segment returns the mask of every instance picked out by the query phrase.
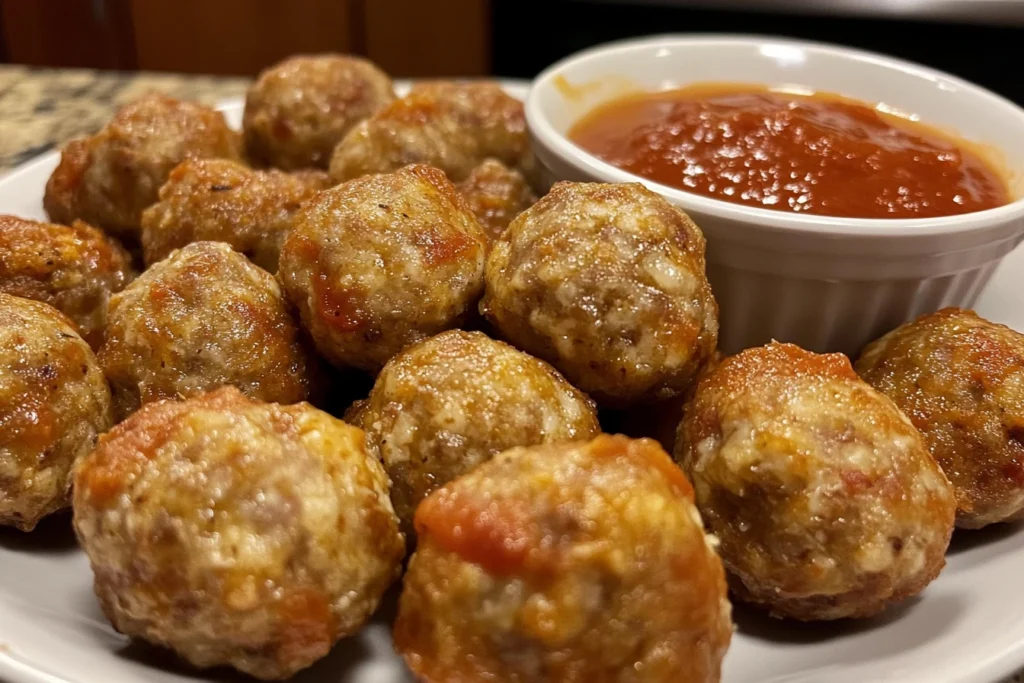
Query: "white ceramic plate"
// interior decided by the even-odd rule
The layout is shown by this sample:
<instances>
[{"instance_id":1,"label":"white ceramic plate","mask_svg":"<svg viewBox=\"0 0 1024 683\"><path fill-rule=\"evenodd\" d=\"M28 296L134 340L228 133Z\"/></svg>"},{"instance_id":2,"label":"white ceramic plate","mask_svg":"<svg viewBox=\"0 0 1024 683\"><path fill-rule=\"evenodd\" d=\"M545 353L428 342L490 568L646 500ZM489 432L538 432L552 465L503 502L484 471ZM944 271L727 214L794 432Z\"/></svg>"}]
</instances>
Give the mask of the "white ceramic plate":
<instances>
[{"instance_id":1,"label":"white ceramic plate","mask_svg":"<svg viewBox=\"0 0 1024 683\"><path fill-rule=\"evenodd\" d=\"M922 595L876 619L860 622L802 625L772 620L741 608L736 609L737 632L725 663L723 683L992 683L1024 666L1024 619L1020 618L1024 595L1024 530L1017 525L955 535L946 570ZM84 555L76 548L67 514L46 521L30 535L0 529L0 679L9 683L115 683L249 680L228 671L205 673L186 669L172 655L130 642L113 631L101 613L91 590L91 573ZM372 624L358 636L340 642L328 657L292 680L304 683L403 683L412 680L390 646L389 624L394 613L393 593ZM1024 249L1006 258L977 307L982 315L1024 331ZM45 181L57 162L57 154L48 154L0 178L0 212L44 219L41 199ZM240 120L241 102L231 102L223 107L233 124ZM509 91L521 96L526 91L522 84L510 84Z\"/></svg>"}]
</instances>

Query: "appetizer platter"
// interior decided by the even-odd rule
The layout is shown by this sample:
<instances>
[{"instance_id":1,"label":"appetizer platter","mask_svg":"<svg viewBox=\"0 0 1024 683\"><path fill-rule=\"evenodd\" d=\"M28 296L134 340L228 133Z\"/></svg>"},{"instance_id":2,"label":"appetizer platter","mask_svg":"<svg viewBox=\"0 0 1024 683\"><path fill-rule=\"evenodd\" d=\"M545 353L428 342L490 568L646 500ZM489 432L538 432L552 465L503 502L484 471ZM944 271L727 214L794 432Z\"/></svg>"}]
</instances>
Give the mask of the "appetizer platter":
<instances>
[{"instance_id":1,"label":"appetizer platter","mask_svg":"<svg viewBox=\"0 0 1024 683\"><path fill-rule=\"evenodd\" d=\"M994 683L1024 667L1024 626L1017 609L1024 563L1024 465L1024 252L1024 206L1014 169L1024 167L1024 111L977 87L917 66L829 46L751 38L662 37L596 49L557 64L534 82L395 82L368 61L340 56L293 57L261 73L245 100L211 109L154 95L126 107L101 131L0 177L0 680L22 683L291 680L309 683L491 680L770 683L898 681Z\"/></svg>"}]
</instances>

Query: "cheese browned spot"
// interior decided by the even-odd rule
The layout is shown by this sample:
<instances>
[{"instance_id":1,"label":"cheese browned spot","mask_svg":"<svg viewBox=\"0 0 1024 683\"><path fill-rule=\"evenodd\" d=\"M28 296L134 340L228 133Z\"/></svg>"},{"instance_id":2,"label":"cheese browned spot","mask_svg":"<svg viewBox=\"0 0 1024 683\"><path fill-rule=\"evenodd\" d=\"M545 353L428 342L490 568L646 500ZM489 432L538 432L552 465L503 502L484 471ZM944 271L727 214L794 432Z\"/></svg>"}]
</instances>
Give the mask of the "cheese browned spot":
<instances>
[{"instance_id":1,"label":"cheese browned spot","mask_svg":"<svg viewBox=\"0 0 1024 683\"><path fill-rule=\"evenodd\" d=\"M476 219L441 171L426 166L408 166L396 172L362 177L319 193L299 210L281 252L279 279L321 354L335 365L376 372L403 347L460 325L471 315L482 290L486 239Z\"/></svg>"},{"instance_id":2,"label":"cheese browned spot","mask_svg":"<svg viewBox=\"0 0 1024 683\"><path fill-rule=\"evenodd\" d=\"M0 524L30 531L46 515L69 506L73 465L93 448L98 435L110 428L112 421L111 397L105 378L92 352L68 318L47 304L0 293Z\"/></svg>"},{"instance_id":3,"label":"cheese browned spot","mask_svg":"<svg viewBox=\"0 0 1024 683\"><path fill-rule=\"evenodd\" d=\"M374 612L383 593L398 575L405 545L389 500L387 476L379 462L365 451L363 432L305 404L285 406L251 400L230 386L186 400L149 403L110 432L78 468L74 505L76 533L95 573L95 589L105 613L118 631L172 649L198 667L229 665L262 679L286 678L325 655L338 639L356 632Z\"/></svg>"},{"instance_id":4,"label":"cheese browned spot","mask_svg":"<svg viewBox=\"0 0 1024 683\"><path fill-rule=\"evenodd\" d=\"M423 681L540 680L603 680L612 672L643 672L643 680L653 683L716 683L732 630L723 569L691 500L683 494L656 462L673 467L654 441L631 441L623 437L600 436L593 440L510 449L428 496L417 512L419 544L407 570L394 632L395 645L417 677Z\"/></svg>"},{"instance_id":5,"label":"cheese browned spot","mask_svg":"<svg viewBox=\"0 0 1024 683\"><path fill-rule=\"evenodd\" d=\"M619 408L680 396L688 387L699 368L714 352L718 331L718 310L705 274L704 239L698 227L680 210L640 185L560 182L545 197L518 216L492 246L485 271L485 293L479 309L507 340L550 363L603 406Z\"/></svg>"},{"instance_id":6,"label":"cheese browned spot","mask_svg":"<svg viewBox=\"0 0 1024 683\"><path fill-rule=\"evenodd\" d=\"M212 108L193 102L180 101L163 95L150 94L121 108L109 123L95 135L69 143L62 151L62 160L48 180L44 197L44 206L51 220L68 225L77 218L118 237L133 241L139 240L141 212L158 200L158 192L174 168L185 159L220 158L236 160L240 158L240 136L229 128L222 114Z\"/></svg>"},{"instance_id":7,"label":"cheese browned spot","mask_svg":"<svg viewBox=\"0 0 1024 683\"><path fill-rule=\"evenodd\" d=\"M248 90L243 118L243 136L247 155L255 165L297 170L309 167L326 169L335 146L354 126L394 100L393 84L389 76L367 60L347 54L295 55L265 69Z\"/></svg>"},{"instance_id":8,"label":"cheese browned spot","mask_svg":"<svg viewBox=\"0 0 1024 683\"><path fill-rule=\"evenodd\" d=\"M406 530L411 530L414 509L427 494L501 452L512 447L592 438L600 432L595 406L584 394L573 387L549 365L479 332L452 330L413 345L394 357L379 374L369 397L352 412L352 420L367 431L367 448L382 459L392 481L392 500Z\"/></svg>"},{"instance_id":9,"label":"cheese browned spot","mask_svg":"<svg viewBox=\"0 0 1024 683\"><path fill-rule=\"evenodd\" d=\"M954 499L950 484L929 455L920 435L892 402L858 378L843 354L815 354L792 345L774 343L726 358L701 376L678 432L675 455L694 485L697 505L709 529L720 541L719 550L737 596L781 616L807 620L869 616L922 590L941 570L952 530Z\"/></svg>"},{"instance_id":10,"label":"cheese browned spot","mask_svg":"<svg viewBox=\"0 0 1024 683\"><path fill-rule=\"evenodd\" d=\"M235 386L254 398L292 404L316 394L318 360L305 345L276 279L222 242L193 242L152 267L111 300L105 341L98 355L112 387L118 419L122 419L143 404L165 398L184 398L225 385Z\"/></svg>"},{"instance_id":11,"label":"cheese browned spot","mask_svg":"<svg viewBox=\"0 0 1024 683\"><path fill-rule=\"evenodd\" d=\"M252 170L230 159L189 159L178 165L160 190L159 201L143 211L141 240L146 263L152 265L165 258L174 250L196 241L220 241L243 253L256 265L272 273L277 271L280 248L290 228L292 218L303 203L327 186L326 174L314 171L290 174L275 170Z\"/></svg>"},{"instance_id":12,"label":"cheese browned spot","mask_svg":"<svg viewBox=\"0 0 1024 683\"><path fill-rule=\"evenodd\" d=\"M893 400L923 435L928 448L953 484L958 504L957 525L967 529L1024 517L1024 335L983 319L970 311L950 308L928 315L894 330L866 348L855 366L866 381Z\"/></svg>"}]
</instances>

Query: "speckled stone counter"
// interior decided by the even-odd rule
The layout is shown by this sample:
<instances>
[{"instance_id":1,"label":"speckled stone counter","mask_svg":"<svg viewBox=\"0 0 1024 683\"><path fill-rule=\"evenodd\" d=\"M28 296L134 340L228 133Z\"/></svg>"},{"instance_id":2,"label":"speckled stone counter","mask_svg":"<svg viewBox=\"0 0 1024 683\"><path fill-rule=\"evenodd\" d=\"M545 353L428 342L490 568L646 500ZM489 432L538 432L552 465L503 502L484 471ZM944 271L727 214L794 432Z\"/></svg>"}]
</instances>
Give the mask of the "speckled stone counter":
<instances>
[{"instance_id":1,"label":"speckled stone counter","mask_svg":"<svg viewBox=\"0 0 1024 683\"><path fill-rule=\"evenodd\" d=\"M152 91L158 91L180 98L197 100L211 105L225 98L243 95L248 84L247 79L137 73L102 72L82 70L46 70L12 66L0 66L0 173L53 147L58 147L71 138L96 131L111 117L117 106Z\"/></svg>"}]
</instances>

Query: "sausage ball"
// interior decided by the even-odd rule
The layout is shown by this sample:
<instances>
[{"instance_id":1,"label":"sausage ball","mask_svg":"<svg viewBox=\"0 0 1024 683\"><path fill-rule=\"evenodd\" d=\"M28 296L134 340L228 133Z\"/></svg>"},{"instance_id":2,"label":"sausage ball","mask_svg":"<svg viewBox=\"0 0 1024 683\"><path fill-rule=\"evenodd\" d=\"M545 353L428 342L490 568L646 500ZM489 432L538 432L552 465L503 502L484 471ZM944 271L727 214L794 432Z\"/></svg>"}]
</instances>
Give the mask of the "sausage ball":
<instances>
[{"instance_id":1,"label":"sausage ball","mask_svg":"<svg viewBox=\"0 0 1024 683\"><path fill-rule=\"evenodd\" d=\"M541 170L531 151L522 103L509 95L497 83L480 81L459 83L438 81L417 84L405 98L397 100L354 128L336 147L330 165L330 173L335 182L341 182L367 174L389 172L412 163L428 164L443 170L453 182L462 182L486 159L491 157L521 172L535 187L542 184Z\"/></svg>"},{"instance_id":2,"label":"sausage ball","mask_svg":"<svg viewBox=\"0 0 1024 683\"><path fill-rule=\"evenodd\" d=\"M547 364L478 332L449 331L412 346L390 360L378 376L368 399L355 409L353 422L367 431L367 449L382 459L392 483L392 502L407 531L411 529L414 509L427 494L501 452L516 446L589 439L601 432L593 402Z\"/></svg>"},{"instance_id":3,"label":"sausage ball","mask_svg":"<svg viewBox=\"0 0 1024 683\"><path fill-rule=\"evenodd\" d=\"M951 481L957 497L957 527L976 529L991 523L1024 518L1024 335L983 319L968 310L948 308L902 326L868 346L856 364L857 371L870 384L893 400L918 428L936 461Z\"/></svg>"},{"instance_id":4,"label":"sausage ball","mask_svg":"<svg viewBox=\"0 0 1024 683\"><path fill-rule=\"evenodd\" d=\"M472 213L442 172L435 168L413 165L394 173L364 177L321 192L298 211L281 253L279 277L322 355L335 364L376 372L405 346L460 324L467 317L482 291L486 238Z\"/></svg>"},{"instance_id":5,"label":"sausage ball","mask_svg":"<svg viewBox=\"0 0 1024 683\"><path fill-rule=\"evenodd\" d=\"M508 450L430 495L415 512L419 544L406 573L394 634L395 646L419 679L428 683L443 681L620 681L717 683L732 629L723 570L710 539L704 533L689 482L654 441L601 436L589 442L541 445Z\"/></svg>"},{"instance_id":6,"label":"sausage ball","mask_svg":"<svg viewBox=\"0 0 1024 683\"><path fill-rule=\"evenodd\" d=\"M326 174L314 172L289 174L278 171L254 171L234 161L221 159L186 160L176 167L160 191L160 201L143 211L141 240L146 263L150 265L164 258L172 251L195 241L212 240L227 243L265 270L276 273L281 245L290 227L292 218L302 204L327 185Z\"/></svg>"},{"instance_id":7,"label":"sausage ball","mask_svg":"<svg viewBox=\"0 0 1024 683\"><path fill-rule=\"evenodd\" d=\"M891 603L916 594L940 573L953 527L955 500L951 486L929 453L919 433L893 403L857 377L845 355L818 355L789 344L772 344L733 355L701 378L678 433L676 455L695 487L697 504L711 533L720 539L719 553L733 580L732 587L738 598L768 609L774 616L813 620L871 616Z\"/></svg>"},{"instance_id":8,"label":"sausage ball","mask_svg":"<svg viewBox=\"0 0 1024 683\"><path fill-rule=\"evenodd\" d=\"M391 78L371 62L361 58L334 54L291 57L263 71L248 90L243 119L243 135L247 155L256 164L290 170L308 167L327 168L334 148L351 128L393 101L395 97Z\"/></svg>"},{"instance_id":9,"label":"sausage ball","mask_svg":"<svg viewBox=\"0 0 1024 683\"><path fill-rule=\"evenodd\" d=\"M496 159L488 159L473 170L467 178L458 185L458 189L465 199L490 239L494 240L500 237L511 221L537 201L537 197L521 173L509 168Z\"/></svg>"},{"instance_id":10,"label":"sausage ball","mask_svg":"<svg viewBox=\"0 0 1024 683\"><path fill-rule=\"evenodd\" d=\"M317 374L316 361L300 340L299 328L291 316L275 279L224 243L198 242L186 246L151 268L110 301L106 338L98 357L112 386L117 417L122 419L145 403L164 398L185 398L226 384L236 386L252 398L290 404L309 398Z\"/></svg>"},{"instance_id":11,"label":"sausage ball","mask_svg":"<svg viewBox=\"0 0 1024 683\"><path fill-rule=\"evenodd\" d=\"M705 242L702 233L686 214L639 184L560 183L546 197L515 219L493 246L486 267L486 290L480 311L514 345L553 364L575 385L609 408L676 397L686 389L700 365L713 353L717 342L718 310L705 274Z\"/></svg>"},{"instance_id":12,"label":"sausage ball","mask_svg":"<svg viewBox=\"0 0 1024 683\"><path fill-rule=\"evenodd\" d=\"M92 449L99 435L112 425L111 397L106 381L90 348L67 318L47 304L0 293L0 524L30 532L44 516L67 507L70 503L71 471L76 461Z\"/></svg>"},{"instance_id":13,"label":"sausage ball","mask_svg":"<svg viewBox=\"0 0 1024 683\"><path fill-rule=\"evenodd\" d=\"M85 223L76 220L70 227L9 216L0 216L0 291L50 304L72 319L84 339L95 349L102 341L108 301L111 294L120 291L134 276L129 255L117 242Z\"/></svg>"},{"instance_id":14,"label":"sausage ball","mask_svg":"<svg viewBox=\"0 0 1024 683\"><path fill-rule=\"evenodd\" d=\"M68 225L78 218L120 237L137 241L142 210L158 200L158 192L173 168L184 159L219 157L238 159L240 155L239 135L230 129L221 113L198 103L184 102L154 93L120 109L111 121L97 135L72 141L63 149L60 163L49 178L44 195L44 206L52 221Z\"/></svg>"},{"instance_id":15,"label":"sausage ball","mask_svg":"<svg viewBox=\"0 0 1024 683\"><path fill-rule=\"evenodd\" d=\"M388 496L388 480L380 464L365 452L363 432L303 403L287 406L252 401L231 386L181 402L163 401L149 404L104 436L76 472L74 492L74 528L94 571L94 588L106 616L119 632L172 649L196 667L227 665L262 679L284 679L325 656L336 641L357 631L374 612L382 595L399 573L404 544Z\"/></svg>"}]
</instances>

